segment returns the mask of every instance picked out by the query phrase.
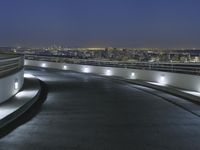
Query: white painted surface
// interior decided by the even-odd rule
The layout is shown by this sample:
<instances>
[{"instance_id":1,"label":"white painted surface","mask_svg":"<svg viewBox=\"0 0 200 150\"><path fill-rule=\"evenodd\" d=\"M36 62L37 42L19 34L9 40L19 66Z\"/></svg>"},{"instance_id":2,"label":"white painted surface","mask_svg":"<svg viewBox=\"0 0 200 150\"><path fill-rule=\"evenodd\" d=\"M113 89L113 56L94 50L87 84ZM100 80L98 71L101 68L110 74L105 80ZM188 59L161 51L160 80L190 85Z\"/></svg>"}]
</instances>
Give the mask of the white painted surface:
<instances>
[{"instance_id":1,"label":"white painted surface","mask_svg":"<svg viewBox=\"0 0 200 150\"><path fill-rule=\"evenodd\" d=\"M25 60L25 64L29 66L35 66L40 67L45 63L47 67L51 68L64 70L63 66L67 65L67 70L70 70L80 72L84 72L84 68L88 68L89 72L101 75L118 76L128 79L138 79L147 81L152 82L162 83L176 87L189 90L194 91L200 92L200 76L183 74L178 73L174 73L157 71L144 70L134 69L119 68L111 67L92 66L86 65L71 64L61 63L49 62L39 61L29 60ZM134 72L134 77L133 75Z\"/></svg>"},{"instance_id":2,"label":"white painted surface","mask_svg":"<svg viewBox=\"0 0 200 150\"><path fill-rule=\"evenodd\" d=\"M1 103L7 100L18 92L21 88L24 82L24 71L23 69L21 70L16 73L0 78L0 103ZM16 87L17 84L17 89Z\"/></svg>"}]
</instances>

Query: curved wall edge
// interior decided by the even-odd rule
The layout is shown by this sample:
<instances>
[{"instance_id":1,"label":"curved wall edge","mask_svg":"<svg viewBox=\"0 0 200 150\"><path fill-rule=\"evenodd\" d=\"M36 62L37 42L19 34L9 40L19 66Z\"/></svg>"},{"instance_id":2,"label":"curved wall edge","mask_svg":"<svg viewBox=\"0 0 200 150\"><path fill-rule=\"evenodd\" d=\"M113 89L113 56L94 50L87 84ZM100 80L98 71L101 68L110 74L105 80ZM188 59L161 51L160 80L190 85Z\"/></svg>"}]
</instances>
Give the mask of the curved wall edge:
<instances>
[{"instance_id":1,"label":"curved wall edge","mask_svg":"<svg viewBox=\"0 0 200 150\"><path fill-rule=\"evenodd\" d=\"M22 88L24 81L24 69L22 69L17 72L4 77L0 78L0 103L4 102L13 96Z\"/></svg>"}]
</instances>

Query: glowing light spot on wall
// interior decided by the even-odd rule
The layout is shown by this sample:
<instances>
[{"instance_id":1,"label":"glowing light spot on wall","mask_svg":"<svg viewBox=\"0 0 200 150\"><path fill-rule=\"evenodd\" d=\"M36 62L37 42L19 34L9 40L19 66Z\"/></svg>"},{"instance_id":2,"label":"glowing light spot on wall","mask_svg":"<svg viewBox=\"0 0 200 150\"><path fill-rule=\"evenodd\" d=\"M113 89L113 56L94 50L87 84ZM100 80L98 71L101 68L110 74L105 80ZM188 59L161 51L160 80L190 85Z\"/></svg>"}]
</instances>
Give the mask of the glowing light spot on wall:
<instances>
[{"instance_id":1,"label":"glowing light spot on wall","mask_svg":"<svg viewBox=\"0 0 200 150\"><path fill-rule=\"evenodd\" d=\"M135 79L135 74L136 73L132 72L130 77L133 79L134 77Z\"/></svg>"},{"instance_id":2,"label":"glowing light spot on wall","mask_svg":"<svg viewBox=\"0 0 200 150\"><path fill-rule=\"evenodd\" d=\"M160 83L165 83L166 81L166 79L164 75L161 75L160 79Z\"/></svg>"},{"instance_id":3,"label":"glowing light spot on wall","mask_svg":"<svg viewBox=\"0 0 200 150\"><path fill-rule=\"evenodd\" d=\"M46 67L46 64L44 63L42 63L42 67Z\"/></svg>"},{"instance_id":4,"label":"glowing light spot on wall","mask_svg":"<svg viewBox=\"0 0 200 150\"><path fill-rule=\"evenodd\" d=\"M67 70L68 67L65 65L63 67L64 70Z\"/></svg>"},{"instance_id":5,"label":"glowing light spot on wall","mask_svg":"<svg viewBox=\"0 0 200 150\"><path fill-rule=\"evenodd\" d=\"M84 67L83 72L85 73L89 73L90 71L91 70L87 67Z\"/></svg>"},{"instance_id":6,"label":"glowing light spot on wall","mask_svg":"<svg viewBox=\"0 0 200 150\"><path fill-rule=\"evenodd\" d=\"M111 76L112 75L112 71L109 69L108 70L107 69L105 73L107 76Z\"/></svg>"},{"instance_id":7,"label":"glowing light spot on wall","mask_svg":"<svg viewBox=\"0 0 200 150\"><path fill-rule=\"evenodd\" d=\"M17 79L16 78L14 85L14 89L17 90L19 89L19 83Z\"/></svg>"}]
</instances>

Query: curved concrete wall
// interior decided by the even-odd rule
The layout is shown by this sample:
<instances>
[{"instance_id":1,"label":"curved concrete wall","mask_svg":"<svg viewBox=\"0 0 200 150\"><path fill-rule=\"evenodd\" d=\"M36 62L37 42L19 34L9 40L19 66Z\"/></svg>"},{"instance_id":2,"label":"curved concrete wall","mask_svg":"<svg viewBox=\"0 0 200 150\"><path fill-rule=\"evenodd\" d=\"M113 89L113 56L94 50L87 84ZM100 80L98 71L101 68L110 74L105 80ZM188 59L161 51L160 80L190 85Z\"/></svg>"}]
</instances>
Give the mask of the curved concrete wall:
<instances>
[{"instance_id":1,"label":"curved concrete wall","mask_svg":"<svg viewBox=\"0 0 200 150\"><path fill-rule=\"evenodd\" d=\"M24 71L23 69L21 70L16 73L0 78L0 103L1 103L7 100L14 95L20 90L23 85L24 81ZM17 89L16 87L17 85Z\"/></svg>"},{"instance_id":2,"label":"curved concrete wall","mask_svg":"<svg viewBox=\"0 0 200 150\"><path fill-rule=\"evenodd\" d=\"M157 71L153 71L134 69L119 68L109 67L91 66L87 65L69 64L50 62L39 61L29 60L25 60L25 65L32 66L43 67L56 68L54 69L70 70L79 72L92 73L98 74L100 75L115 76L119 76L128 79L136 79L143 80L151 82L156 82L164 84L167 84L176 87L184 89L189 90L200 92L200 76L191 75L175 73Z\"/></svg>"}]
</instances>

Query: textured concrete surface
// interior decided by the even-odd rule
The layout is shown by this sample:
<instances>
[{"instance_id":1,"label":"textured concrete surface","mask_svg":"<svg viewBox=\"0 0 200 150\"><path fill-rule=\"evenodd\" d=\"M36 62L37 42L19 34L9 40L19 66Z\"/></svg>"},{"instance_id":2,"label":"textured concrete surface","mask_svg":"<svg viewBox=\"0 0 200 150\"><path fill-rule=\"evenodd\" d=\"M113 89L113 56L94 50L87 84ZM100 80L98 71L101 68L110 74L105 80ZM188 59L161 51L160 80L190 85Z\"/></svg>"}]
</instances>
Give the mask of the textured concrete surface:
<instances>
[{"instance_id":1,"label":"textured concrete surface","mask_svg":"<svg viewBox=\"0 0 200 150\"><path fill-rule=\"evenodd\" d=\"M168 94L163 94L162 97L155 95L157 91L146 87L145 91L128 83L116 81L93 75L82 74L70 72L59 72L40 70L42 71L32 70L31 72L45 82L48 87L49 92L40 112L33 119L17 128L12 132L4 137L0 141L0 150L61 150L130 150L134 149L139 150L195 150L200 149L200 145L199 141L200 135L200 118L193 113L167 100L173 98ZM191 109L199 107L187 101L191 105Z\"/></svg>"}]
</instances>

